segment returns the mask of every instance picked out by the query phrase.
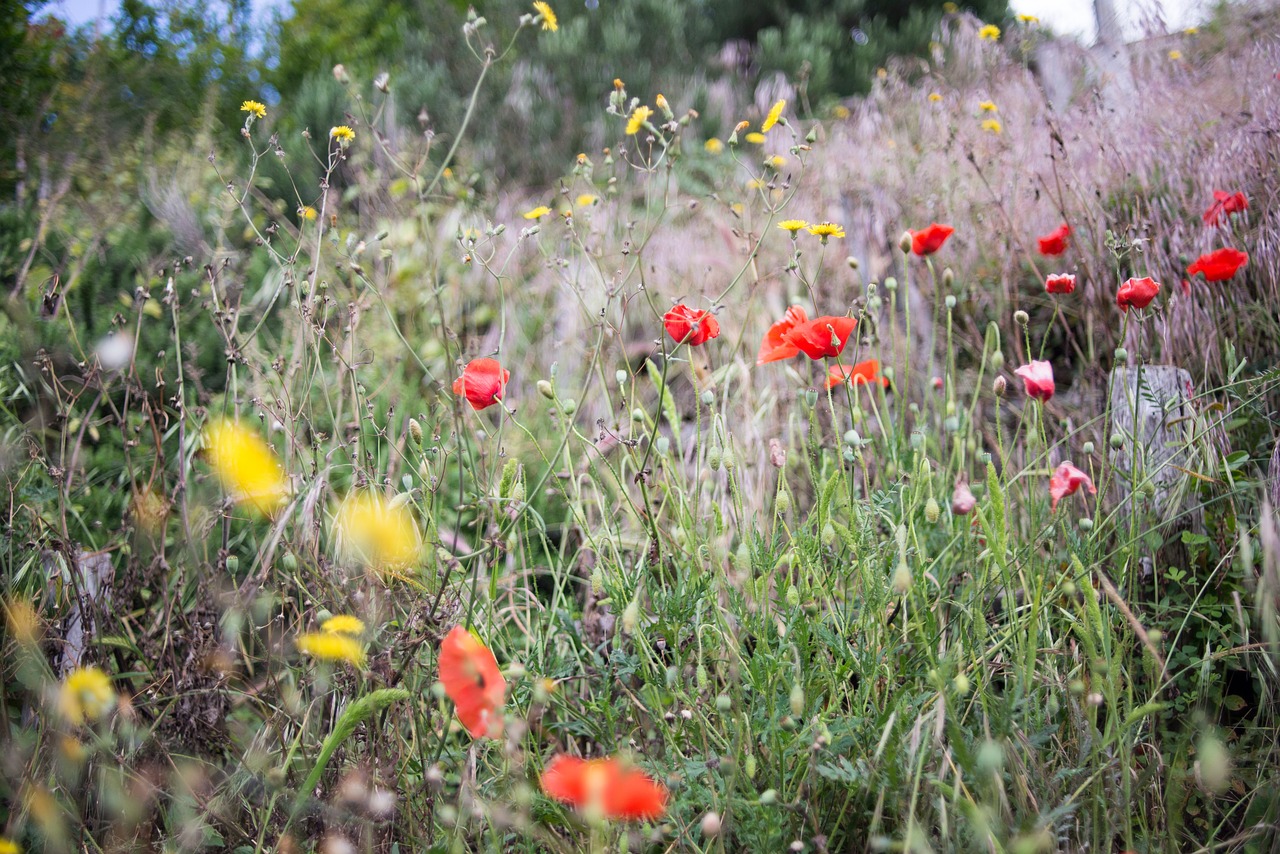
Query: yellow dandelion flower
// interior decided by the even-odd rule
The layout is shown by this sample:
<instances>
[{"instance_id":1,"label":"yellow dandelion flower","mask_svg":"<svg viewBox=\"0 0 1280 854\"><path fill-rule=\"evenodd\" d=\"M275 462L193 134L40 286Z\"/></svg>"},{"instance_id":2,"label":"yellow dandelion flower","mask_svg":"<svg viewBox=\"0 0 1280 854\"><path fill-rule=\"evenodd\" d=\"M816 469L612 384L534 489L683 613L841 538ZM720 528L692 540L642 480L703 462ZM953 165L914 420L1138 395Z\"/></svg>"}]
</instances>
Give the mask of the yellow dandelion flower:
<instances>
[{"instance_id":1,"label":"yellow dandelion flower","mask_svg":"<svg viewBox=\"0 0 1280 854\"><path fill-rule=\"evenodd\" d=\"M1175 61L1181 60L1183 56L1182 52L1176 49L1168 51L1168 59Z\"/></svg>"},{"instance_id":2,"label":"yellow dandelion flower","mask_svg":"<svg viewBox=\"0 0 1280 854\"><path fill-rule=\"evenodd\" d=\"M743 214L745 209L743 204L739 202L735 202L730 205L730 210L736 214L740 216Z\"/></svg>"},{"instance_id":3,"label":"yellow dandelion flower","mask_svg":"<svg viewBox=\"0 0 1280 854\"><path fill-rule=\"evenodd\" d=\"M766 184L760 179L754 178L747 181L747 188L754 190L762 189Z\"/></svg>"},{"instance_id":4,"label":"yellow dandelion flower","mask_svg":"<svg viewBox=\"0 0 1280 854\"><path fill-rule=\"evenodd\" d=\"M300 219L310 222L315 220L317 217L317 212L315 208L308 205L300 206L297 212Z\"/></svg>"},{"instance_id":5,"label":"yellow dandelion flower","mask_svg":"<svg viewBox=\"0 0 1280 854\"><path fill-rule=\"evenodd\" d=\"M787 163L787 157L780 155L776 155L766 159L764 164L776 170L780 169Z\"/></svg>"},{"instance_id":6,"label":"yellow dandelion flower","mask_svg":"<svg viewBox=\"0 0 1280 854\"><path fill-rule=\"evenodd\" d=\"M847 119L851 114L851 110L846 106L842 104L837 104L832 109L833 116L838 119Z\"/></svg>"},{"instance_id":7,"label":"yellow dandelion flower","mask_svg":"<svg viewBox=\"0 0 1280 854\"><path fill-rule=\"evenodd\" d=\"M577 196L574 203L579 207L587 207L593 205L598 199L597 195L589 193L584 193Z\"/></svg>"},{"instance_id":8,"label":"yellow dandelion flower","mask_svg":"<svg viewBox=\"0 0 1280 854\"><path fill-rule=\"evenodd\" d=\"M744 139L749 143L760 145L764 144L766 138L764 134L759 132L752 132L745 135Z\"/></svg>"},{"instance_id":9,"label":"yellow dandelion flower","mask_svg":"<svg viewBox=\"0 0 1280 854\"><path fill-rule=\"evenodd\" d=\"M116 695L109 677L99 667L80 667L68 674L60 689L58 697L58 708L65 719L70 723L77 726L86 722L101 719L116 703Z\"/></svg>"},{"instance_id":10,"label":"yellow dandelion flower","mask_svg":"<svg viewBox=\"0 0 1280 854\"><path fill-rule=\"evenodd\" d=\"M879 67L876 72L877 79L886 79L888 75L887 69L883 67Z\"/></svg>"},{"instance_id":11,"label":"yellow dandelion flower","mask_svg":"<svg viewBox=\"0 0 1280 854\"><path fill-rule=\"evenodd\" d=\"M4 837L0 837L0 854L21 854L21 849L18 844Z\"/></svg>"},{"instance_id":12,"label":"yellow dandelion flower","mask_svg":"<svg viewBox=\"0 0 1280 854\"><path fill-rule=\"evenodd\" d=\"M778 99L774 104L768 113L761 127L761 132L767 132L774 126L780 122L786 124L785 119L781 116L786 104L786 99Z\"/></svg>"},{"instance_id":13,"label":"yellow dandelion flower","mask_svg":"<svg viewBox=\"0 0 1280 854\"><path fill-rule=\"evenodd\" d=\"M983 101L979 103L979 108L981 112L988 112L993 113L998 112L997 105L991 101Z\"/></svg>"},{"instance_id":14,"label":"yellow dandelion flower","mask_svg":"<svg viewBox=\"0 0 1280 854\"><path fill-rule=\"evenodd\" d=\"M660 92L655 99L655 104L663 113L665 118L669 120L674 118L674 114L666 98Z\"/></svg>"},{"instance_id":15,"label":"yellow dandelion flower","mask_svg":"<svg viewBox=\"0 0 1280 854\"><path fill-rule=\"evenodd\" d=\"M419 560L422 545L420 532L412 512L404 504L388 501L377 492L365 491L348 496L338 508L334 525L336 544L341 555L351 561L365 563L380 571L395 573L410 568Z\"/></svg>"},{"instance_id":16,"label":"yellow dandelion flower","mask_svg":"<svg viewBox=\"0 0 1280 854\"><path fill-rule=\"evenodd\" d=\"M265 117L266 111L265 105L255 100L244 100L240 107L240 111L249 113L252 117L260 119Z\"/></svg>"},{"instance_id":17,"label":"yellow dandelion flower","mask_svg":"<svg viewBox=\"0 0 1280 854\"><path fill-rule=\"evenodd\" d=\"M556 15L548 3L539 0L535 0L532 5L534 9L538 12L538 16L541 20L543 30L554 32L558 30L558 20Z\"/></svg>"},{"instance_id":18,"label":"yellow dandelion flower","mask_svg":"<svg viewBox=\"0 0 1280 854\"><path fill-rule=\"evenodd\" d=\"M928 95L928 101L935 103L940 102L944 99L941 94L936 92L933 92Z\"/></svg>"},{"instance_id":19,"label":"yellow dandelion flower","mask_svg":"<svg viewBox=\"0 0 1280 854\"><path fill-rule=\"evenodd\" d=\"M552 212L550 208L544 205L541 205L523 213L522 217L528 220L538 220Z\"/></svg>"},{"instance_id":20,"label":"yellow dandelion flower","mask_svg":"<svg viewBox=\"0 0 1280 854\"><path fill-rule=\"evenodd\" d=\"M704 146L705 151L712 154L718 154L722 152L724 148L723 142L717 138L710 138L705 141Z\"/></svg>"},{"instance_id":21,"label":"yellow dandelion flower","mask_svg":"<svg viewBox=\"0 0 1280 854\"><path fill-rule=\"evenodd\" d=\"M274 454L257 432L233 420L217 420L209 426L205 435L205 453L206 459L226 490L236 501L250 504L263 514L271 514L285 500L287 489L286 480Z\"/></svg>"},{"instance_id":22,"label":"yellow dandelion flower","mask_svg":"<svg viewBox=\"0 0 1280 854\"><path fill-rule=\"evenodd\" d=\"M365 661L365 653L360 643L354 638L346 634L319 632L300 635L296 641L297 648L302 652L316 659L327 661L344 661L361 668Z\"/></svg>"},{"instance_id":23,"label":"yellow dandelion flower","mask_svg":"<svg viewBox=\"0 0 1280 854\"><path fill-rule=\"evenodd\" d=\"M349 615L334 615L322 623L321 628L323 632L358 636L364 633L366 626L359 618Z\"/></svg>"},{"instance_id":24,"label":"yellow dandelion flower","mask_svg":"<svg viewBox=\"0 0 1280 854\"><path fill-rule=\"evenodd\" d=\"M1039 19L1037 16L1028 14L1019 14L1017 17L1019 21L1025 24L1039 24Z\"/></svg>"},{"instance_id":25,"label":"yellow dandelion flower","mask_svg":"<svg viewBox=\"0 0 1280 854\"><path fill-rule=\"evenodd\" d=\"M636 135L642 128L653 114L652 109L647 106L641 105L636 108L629 119L626 128L626 135Z\"/></svg>"},{"instance_id":26,"label":"yellow dandelion flower","mask_svg":"<svg viewBox=\"0 0 1280 854\"><path fill-rule=\"evenodd\" d=\"M830 237L843 238L846 236L843 227L837 224L829 222L825 222L807 226L807 231L812 235L819 237L824 244Z\"/></svg>"},{"instance_id":27,"label":"yellow dandelion flower","mask_svg":"<svg viewBox=\"0 0 1280 854\"><path fill-rule=\"evenodd\" d=\"M778 228L789 232L793 240L799 231L808 228L809 224L807 221L796 219L789 219L778 223Z\"/></svg>"},{"instance_id":28,"label":"yellow dandelion flower","mask_svg":"<svg viewBox=\"0 0 1280 854\"><path fill-rule=\"evenodd\" d=\"M355 137L355 133L348 125L335 126L331 128L329 135L331 139L337 141L340 146L345 148L351 144Z\"/></svg>"},{"instance_id":29,"label":"yellow dandelion flower","mask_svg":"<svg viewBox=\"0 0 1280 854\"><path fill-rule=\"evenodd\" d=\"M959 5L956 3L949 0L942 5L944 13L949 14L956 14L959 10Z\"/></svg>"},{"instance_id":30,"label":"yellow dandelion flower","mask_svg":"<svg viewBox=\"0 0 1280 854\"><path fill-rule=\"evenodd\" d=\"M1002 133L1002 125L999 120L992 118L983 121L981 125L982 130L998 135Z\"/></svg>"},{"instance_id":31,"label":"yellow dandelion flower","mask_svg":"<svg viewBox=\"0 0 1280 854\"><path fill-rule=\"evenodd\" d=\"M993 24L987 24L978 30L978 37L983 40L996 41L1000 38L1001 32L1000 28Z\"/></svg>"}]
</instances>

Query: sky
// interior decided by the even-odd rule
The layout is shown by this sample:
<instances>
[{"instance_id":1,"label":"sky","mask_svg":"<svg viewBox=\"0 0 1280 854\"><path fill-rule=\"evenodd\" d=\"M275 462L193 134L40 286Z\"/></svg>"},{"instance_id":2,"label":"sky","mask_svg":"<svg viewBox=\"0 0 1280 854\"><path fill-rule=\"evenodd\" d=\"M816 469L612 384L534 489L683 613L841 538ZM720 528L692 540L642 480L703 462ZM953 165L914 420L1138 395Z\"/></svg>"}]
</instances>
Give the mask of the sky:
<instances>
[{"instance_id":1,"label":"sky","mask_svg":"<svg viewBox=\"0 0 1280 854\"><path fill-rule=\"evenodd\" d=\"M1014 13L1035 15L1047 26L1059 33L1073 35L1090 44L1094 36L1093 4L1090 0L1010 0ZM1143 30L1142 19L1155 13L1161 15L1170 31L1177 31L1198 23L1203 19L1211 0L1115 0L1128 20L1128 32L1133 37L1141 36ZM110 17L119 5L119 0L53 0L44 8L74 24L91 22L99 16ZM262 8L283 4L283 0L255 0L255 6Z\"/></svg>"}]
</instances>

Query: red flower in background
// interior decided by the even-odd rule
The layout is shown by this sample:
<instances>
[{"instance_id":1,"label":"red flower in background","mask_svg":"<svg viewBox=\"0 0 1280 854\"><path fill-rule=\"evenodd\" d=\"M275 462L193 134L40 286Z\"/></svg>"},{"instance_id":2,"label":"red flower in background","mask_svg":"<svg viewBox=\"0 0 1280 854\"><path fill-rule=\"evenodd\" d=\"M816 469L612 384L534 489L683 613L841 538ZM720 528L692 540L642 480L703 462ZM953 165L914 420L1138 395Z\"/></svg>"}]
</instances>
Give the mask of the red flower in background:
<instances>
[{"instance_id":1,"label":"red flower in background","mask_svg":"<svg viewBox=\"0 0 1280 854\"><path fill-rule=\"evenodd\" d=\"M550 762L541 776L541 787L548 796L579 809L600 811L606 818L628 820L657 819L665 813L668 797L667 788L638 769L624 767L617 759L609 758L586 760L560 754Z\"/></svg>"},{"instance_id":2,"label":"red flower in background","mask_svg":"<svg viewBox=\"0 0 1280 854\"><path fill-rule=\"evenodd\" d=\"M1063 497L1075 494L1083 484L1087 486L1089 494L1096 494L1097 490L1088 475L1068 462L1062 462L1050 477L1049 491L1052 499L1051 504L1051 509L1055 510L1059 502Z\"/></svg>"},{"instance_id":3,"label":"red flower in background","mask_svg":"<svg viewBox=\"0 0 1280 854\"><path fill-rule=\"evenodd\" d=\"M1248 206L1248 199L1242 191L1230 194L1220 190L1213 190L1214 202L1203 214L1204 223L1210 227L1218 225L1231 214L1243 212Z\"/></svg>"},{"instance_id":4,"label":"red flower in background","mask_svg":"<svg viewBox=\"0 0 1280 854\"><path fill-rule=\"evenodd\" d=\"M455 626L442 641L438 661L439 677L447 695L454 703L458 717L473 738L496 737L501 733L502 719L497 713L504 703L506 683L490 650L470 633L460 626Z\"/></svg>"},{"instance_id":5,"label":"red flower in background","mask_svg":"<svg viewBox=\"0 0 1280 854\"><path fill-rule=\"evenodd\" d=\"M847 317L823 316L797 324L783 335L784 342L794 346L812 360L838 356L843 350L856 324L855 319Z\"/></svg>"},{"instance_id":6,"label":"red flower in background","mask_svg":"<svg viewBox=\"0 0 1280 854\"><path fill-rule=\"evenodd\" d=\"M1074 292L1076 285L1076 276L1071 274L1054 274L1047 276L1045 284L1047 293L1054 294L1070 294Z\"/></svg>"},{"instance_id":7,"label":"red flower in background","mask_svg":"<svg viewBox=\"0 0 1280 854\"><path fill-rule=\"evenodd\" d=\"M826 388L830 389L848 380L854 385L867 385L877 381L887 388L890 384L887 378L879 376L879 362L875 359L870 359L859 363L851 367L843 365L836 365L829 368L829 375L826 381Z\"/></svg>"},{"instance_id":8,"label":"red flower in background","mask_svg":"<svg viewBox=\"0 0 1280 854\"><path fill-rule=\"evenodd\" d=\"M1131 278L1122 284L1117 294L1117 304L1123 310L1127 311L1129 307L1144 309L1153 301L1160 288L1160 284L1149 277L1142 278Z\"/></svg>"},{"instance_id":9,"label":"red flower in background","mask_svg":"<svg viewBox=\"0 0 1280 854\"><path fill-rule=\"evenodd\" d=\"M1194 276L1198 273L1203 273L1207 281L1212 282L1224 281L1233 277L1249 260L1248 253L1231 248L1223 248L1200 256L1187 270L1188 276Z\"/></svg>"},{"instance_id":10,"label":"red flower in background","mask_svg":"<svg viewBox=\"0 0 1280 854\"><path fill-rule=\"evenodd\" d=\"M912 232L912 252L919 256L931 255L940 249L946 241L954 232L954 228L948 225L933 223L924 229Z\"/></svg>"},{"instance_id":11,"label":"red flower in background","mask_svg":"<svg viewBox=\"0 0 1280 854\"><path fill-rule=\"evenodd\" d=\"M757 366L771 362L791 358L801 353L798 347L785 341L784 336L797 325L807 321L807 314L801 306L793 305L786 310L783 319L773 324L767 332L762 342L757 360Z\"/></svg>"},{"instance_id":12,"label":"red flower in background","mask_svg":"<svg viewBox=\"0 0 1280 854\"><path fill-rule=\"evenodd\" d=\"M1039 253L1048 256L1057 256L1063 254L1068 246L1068 240L1071 230L1068 224L1064 222L1054 231L1038 238Z\"/></svg>"},{"instance_id":13,"label":"red flower in background","mask_svg":"<svg viewBox=\"0 0 1280 854\"><path fill-rule=\"evenodd\" d=\"M1029 364L1020 367L1013 372L1024 380L1025 393L1030 397L1043 401L1048 401L1054 395L1055 387L1051 363L1047 361L1034 360Z\"/></svg>"},{"instance_id":14,"label":"red flower in background","mask_svg":"<svg viewBox=\"0 0 1280 854\"><path fill-rule=\"evenodd\" d=\"M453 385L453 392L460 396L464 396L475 410L479 411L502 400L505 387L510 377L510 372L502 368L497 360L490 358L481 358L470 361L465 367L461 376L456 379Z\"/></svg>"},{"instance_id":15,"label":"red flower in background","mask_svg":"<svg viewBox=\"0 0 1280 854\"><path fill-rule=\"evenodd\" d=\"M718 321L709 311L693 309L681 303L676 305L663 315L663 321L666 331L677 343L686 343L692 346L700 346L708 340L718 337L720 330Z\"/></svg>"}]
</instances>

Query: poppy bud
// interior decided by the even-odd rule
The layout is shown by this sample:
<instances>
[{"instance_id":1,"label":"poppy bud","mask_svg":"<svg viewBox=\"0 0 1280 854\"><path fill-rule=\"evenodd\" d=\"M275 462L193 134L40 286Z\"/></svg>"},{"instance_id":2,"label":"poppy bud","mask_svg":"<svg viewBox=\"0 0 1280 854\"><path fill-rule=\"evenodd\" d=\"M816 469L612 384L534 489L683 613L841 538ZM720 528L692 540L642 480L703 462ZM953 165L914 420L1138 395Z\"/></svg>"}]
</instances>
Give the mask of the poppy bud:
<instances>
[{"instance_id":1,"label":"poppy bud","mask_svg":"<svg viewBox=\"0 0 1280 854\"><path fill-rule=\"evenodd\" d=\"M726 470L731 471L736 467L736 456L731 447L727 447L723 450L722 457L722 464Z\"/></svg>"},{"instance_id":2,"label":"poppy bud","mask_svg":"<svg viewBox=\"0 0 1280 854\"><path fill-rule=\"evenodd\" d=\"M846 263L851 269L855 270L859 269L860 263L857 258L849 255L846 259Z\"/></svg>"},{"instance_id":3,"label":"poppy bud","mask_svg":"<svg viewBox=\"0 0 1280 854\"><path fill-rule=\"evenodd\" d=\"M409 433L411 438L415 445L421 446L423 439L423 434L421 426L416 419L411 418L409 421Z\"/></svg>"},{"instance_id":4,"label":"poppy bud","mask_svg":"<svg viewBox=\"0 0 1280 854\"><path fill-rule=\"evenodd\" d=\"M1028 325L1029 321L1029 316L1026 311L1020 309L1014 313L1014 319L1017 324L1024 327Z\"/></svg>"},{"instance_id":5,"label":"poppy bud","mask_svg":"<svg viewBox=\"0 0 1280 854\"><path fill-rule=\"evenodd\" d=\"M944 429L949 433L955 433L959 431L960 427L960 423L957 416L949 416L944 419Z\"/></svg>"},{"instance_id":6,"label":"poppy bud","mask_svg":"<svg viewBox=\"0 0 1280 854\"><path fill-rule=\"evenodd\" d=\"M1093 520L1087 517L1083 517L1078 520L1079 528L1083 531L1090 531L1093 527Z\"/></svg>"},{"instance_id":7,"label":"poppy bud","mask_svg":"<svg viewBox=\"0 0 1280 854\"><path fill-rule=\"evenodd\" d=\"M944 287L949 289L953 287L955 275L951 267L946 267L943 272L942 279Z\"/></svg>"},{"instance_id":8,"label":"poppy bud","mask_svg":"<svg viewBox=\"0 0 1280 854\"><path fill-rule=\"evenodd\" d=\"M947 309L951 310L955 308L957 303L955 295L948 294L945 299L945 304Z\"/></svg>"},{"instance_id":9,"label":"poppy bud","mask_svg":"<svg viewBox=\"0 0 1280 854\"><path fill-rule=\"evenodd\" d=\"M777 492L775 505L777 514L784 515L789 512L791 505L791 500L788 492L784 489Z\"/></svg>"},{"instance_id":10,"label":"poppy bud","mask_svg":"<svg viewBox=\"0 0 1280 854\"><path fill-rule=\"evenodd\" d=\"M1001 350L994 350L988 358L990 367L995 371L998 372L1004 367L1005 359Z\"/></svg>"},{"instance_id":11,"label":"poppy bud","mask_svg":"<svg viewBox=\"0 0 1280 854\"><path fill-rule=\"evenodd\" d=\"M860 447L862 442L860 435L857 430L851 429L844 433L843 439L846 444L853 447Z\"/></svg>"},{"instance_id":12,"label":"poppy bud","mask_svg":"<svg viewBox=\"0 0 1280 854\"><path fill-rule=\"evenodd\" d=\"M1002 397L1006 394L1007 382L1004 376L997 376L993 382L993 393L998 397Z\"/></svg>"},{"instance_id":13,"label":"poppy bud","mask_svg":"<svg viewBox=\"0 0 1280 854\"><path fill-rule=\"evenodd\" d=\"M927 521L932 524L937 522L940 517L940 513L941 509L939 504L935 498L931 497L927 501L925 507L925 516Z\"/></svg>"},{"instance_id":14,"label":"poppy bud","mask_svg":"<svg viewBox=\"0 0 1280 854\"><path fill-rule=\"evenodd\" d=\"M970 681L966 675L962 673L956 675L951 682L957 695L964 696L968 694L971 686Z\"/></svg>"},{"instance_id":15,"label":"poppy bud","mask_svg":"<svg viewBox=\"0 0 1280 854\"><path fill-rule=\"evenodd\" d=\"M896 291L898 284L895 277L887 277L884 282L885 289L891 293Z\"/></svg>"},{"instance_id":16,"label":"poppy bud","mask_svg":"<svg viewBox=\"0 0 1280 854\"><path fill-rule=\"evenodd\" d=\"M389 92L389 73L384 71L375 76L374 83L375 88L384 93L384 94Z\"/></svg>"},{"instance_id":17,"label":"poppy bud","mask_svg":"<svg viewBox=\"0 0 1280 854\"><path fill-rule=\"evenodd\" d=\"M623 370L618 370L615 375L616 380L619 385L623 385L627 382L628 376L627 372Z\"/></svg>"},{"instance_id":18,"label":"poppy bud","mask_svg":"<svg viewBox=\"0 0 1280 854\"><path fill-rule=\"evenodd\" d=\"M715 399L714 393L710 390L705 390L701 395L701 401L703 405L710 406L714 403Z\"/></svg>"},{"instance_id":19,"label":"poppy bud","mask_svg":"<svg viewBox=\"0 0 1280 854\"><path fill-rule=\"evenodd\" d=\"M754 754L748 753L744 761L744 770L748 779L753 779L756 774L757 763Z\"/></svg>"},{"instance_id":20,"label":"poppy bud","mask_svg":"<svg viewBox=\"0 0 1280 854\"><path fill-rule=\"evenodd\" d=\"M910 570L905 560L900 560L897 565L891 583L894 592L900 595L905 594L909 589L912 581Z\"/></svg>"},{"instance_id":21,"label":"poppy bud","mask_svg":"<svg viewBox=\"0 0 1280 854\"><path fill-rule=\"evenodd\" d=\"M572 415L576 410L577 405L576 400L572 398L568 398L561 402L561 411L566 415Z\"/></svg>"},{"instance_id":22,"label":"poppy bud","mask_svg":"<svg viewBox=\"0 0 1280 854\"><path fill-rule=\"evenodd\" d=\"M719 470L721 463L721 450L717 447L713 447L708 451L707 460L708 464L713 471Z\"/></svg>"},{"instance_id":23,"label":"poppy bud","mask_svg":"<svg viewBox=\"0 0 1280 854\"><path fill-rule=\"evenodd\" d=\"M291 552L286 552L282 558L282 565L285 570L291 572L295 570L297 566L297 557Z\"/></svg>"},{"instance_id":24,"label":"poppy bud","mask_svg":"<svg viewBox=\"0 0 1280 854\"><path fill-rule=\"evenodd\" d=\"M350 82L350 77L343 64L339 63L333 67L332 72L335 80L341 84L346 84Z\"/></svg>"},{"instance_id":25,"label":"poppy bud","mask_svg":"<svg viewBox=\"0 0 1280 854\"><path fill-rule=\"evenodd\" d=\"M670 444L668 437L664 436L660 436L655 443L655 448L659 454L664 456L668 453Z\"/></svg>"},{"instance_id":26,"label":"poppy bud","mask_svg":"<svg viewBox=\"0 0 1280 854\"><path fill-rule=\"evenodd\" d=\"M1003 767L1004 759L1004 752L1000 744L992 740L987 740L979 749L976 759L979 772L984 776L996 773Z\"/></svg>"},{"instance_id":27,"label":"poppy bud","mask_svg":"<svg viewBox=\"0 0 1280 854\"><path fill-rule=\"evenodd\" d=\"M790 693L789 702L790 708L793 716L798 718L803 715L805 707L805 693L803 687L797 683L792 688Z\"/></svg>"},{"instance_id":28,"label":"poppy bud","mask_svg":"<svg viewBox=\"0 0 1280 854\"><path fill-rule=\"evenodd\" d=\"M1148 639L1154 644L1158 644L1162 642L1164 633L1157 629L1152 629L1148 631Z\"/></svg>"},{"instance_id":29,"label":"poppy bud","mask_svg":"<svg viewBox=\"0 0 1280 854\"><path fill-rule=\"evenodd\" d=\"M550 383L546 380L539 380L536 384L538 392L545 398L549 400L555 400L555 393Z\"/></svg>"},{"instance_id":30,"label":"poppy bud","mask_svg":"<svg viewBox=\"0 0 1280 854\"><path fill-rule=\"evenodd\" d=\"M1111 436L1109 442L1111 448L1117 450L1124 448L1125 442L1123 436L1117 433Z\"/></svg>"},{"instance_id":31,"label":"poppy bud","mask_svg":"<svg viewBox=\"0 0 1280 854\"><path fill-rule=\"evenodd\" d=\"M637 407L632 409L631 415L632 421L638 423L645 421L645 414L642 408Z\"/></svg>"},{"instance_id":32,"label":"poppy bud","mask_svg":"<svg viewBox=\"0 0 1280 854\"><path fill-rule=\"evenodd\" d=\"M761 793L760 798L760 804L765 805L773 805L777 800L777 793L775 789L770 788Z\"/></svg>"},{"instance_id":33,"label":"poppy bud","mask_svg":"<svg viewBox=\"0 0 1280 854\"><path fill-rule=\"evenodd\" d=\"M705 688L708 682L708 671L704 664L699 664L695 671L695 675L696 683L699 689Z\"/></svg>"},{"instance_id":34,"label":"poppy bud","mask_svg":"<svg viewBox=\"0 0 1280 854\"><path fill-rule=\"evenodd\" d=\"M904 231L900 237L898 245L901 251L905 254L911 251L913 243L913 237L910 231Z\"/></svg>"},{"instance_id":35,"label":"poppy bud","mask_svg":"<svg viewBox=\"0 0 1280 854\"><path fill-rule=\"evenodd\" d=\"M700 823L701 832L704 837L711 838L718 836L721 830L721 818L715 811L705 813Z\"/></svg>"},{"instance_id":36,"label":"poppy bud","mask_svg":"<svg viewBox=\"0 0 1280 854\"><path fill-rule=\"evenodd\" d=\"M1128 359L1128 351L1124 348L1117 348L1114 353L1115 361L1117 365L1123 365L1127 363Z\"/></svg>"},{"instance_id":37,"label":"poppy bud","mask_svg":"<svg viewBox=\"0 0 1280 854\"><path fill-rule=\"evenodd\" d=\"M721 694L716 697L715 703L717 710L722 713L730 711L732 705L731 700L726 694Z\"/></svg>"}]
</instances>

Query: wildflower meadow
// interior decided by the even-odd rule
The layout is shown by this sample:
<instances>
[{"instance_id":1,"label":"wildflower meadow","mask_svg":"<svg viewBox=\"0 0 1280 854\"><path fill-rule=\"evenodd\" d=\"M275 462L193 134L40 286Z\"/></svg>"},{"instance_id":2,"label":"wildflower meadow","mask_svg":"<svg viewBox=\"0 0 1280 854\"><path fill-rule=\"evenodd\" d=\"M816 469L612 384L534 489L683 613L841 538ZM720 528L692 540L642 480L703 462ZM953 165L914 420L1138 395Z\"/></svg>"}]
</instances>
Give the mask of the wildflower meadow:
<instances>
[{"instance_id":1,"label":"wildflower meadow","mask_svg":"<svg viewBox=\"0 0 1280 854\"><path fill-rule=\"evenodd\" d=\"M621 64L594 79L588 102L538 95L534 58L573 65L560 39L584 39L595 4L477 4L441 39L470 79L447 109L412 93L435 72L341 54L308 89L281 90L221 76L230 101L180 129L140 115L110 134L81 118L99 96L91 75L52 93L14 155L48 180L11 180L15 201L0 208L0 475L6 489L0 551L4 687L0 694L0 851L442 852L1280 851L1280 9L1273 3L1224 4L1202 26L1133 43L1115 80L1027 14L987 19L955 3L936 13L925 54L888 58L854 97L810 92L826 65L742 81L668 57L662 74ZM560 130L513 140L509 122L529 130L545 111Z\"/></svg>"}]
</instances>

